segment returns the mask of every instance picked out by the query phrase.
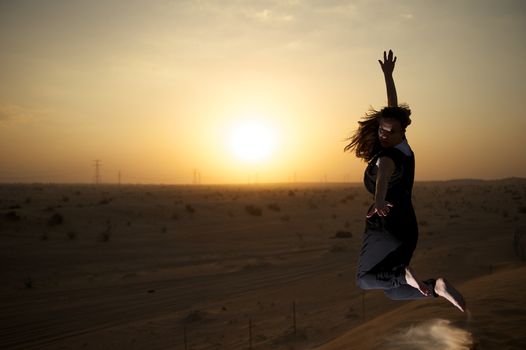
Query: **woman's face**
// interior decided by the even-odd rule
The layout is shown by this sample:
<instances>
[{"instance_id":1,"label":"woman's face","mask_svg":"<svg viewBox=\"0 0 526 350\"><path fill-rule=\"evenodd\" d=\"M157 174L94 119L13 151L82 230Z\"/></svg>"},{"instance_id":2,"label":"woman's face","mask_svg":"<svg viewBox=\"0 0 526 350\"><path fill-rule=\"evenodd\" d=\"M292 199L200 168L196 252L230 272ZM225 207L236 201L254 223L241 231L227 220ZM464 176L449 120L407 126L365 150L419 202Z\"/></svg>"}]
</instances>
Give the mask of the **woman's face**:
<instances>
[{"instance_id":1,"label":"woman's face","mask_svg":"<svg viewBox=\"0 0 526 350\"><path fill-rule=\"evenodd\" d=\"M379 125L378 134L380 143L383 148L388 148L393 147L397 145L402 142L405 134L405 130L403 130L399 121L395 119L382 117L379 121Z\"/></svg>"}]
</instances>

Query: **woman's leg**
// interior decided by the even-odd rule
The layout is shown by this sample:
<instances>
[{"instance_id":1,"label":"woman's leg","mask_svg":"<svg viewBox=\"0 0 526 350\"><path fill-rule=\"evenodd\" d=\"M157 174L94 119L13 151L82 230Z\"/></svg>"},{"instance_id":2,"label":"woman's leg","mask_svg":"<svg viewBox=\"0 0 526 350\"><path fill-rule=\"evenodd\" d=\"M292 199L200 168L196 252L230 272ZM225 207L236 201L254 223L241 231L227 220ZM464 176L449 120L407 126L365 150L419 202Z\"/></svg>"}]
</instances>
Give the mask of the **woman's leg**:
<instances>
[{"instance_id":1,"label":"woman's leg","mask_svg":"<svg viewBox=\"0 0 526 350\"><path fill-rule=\"evenodd\" d=\"M435 292L434 294L435 285L436 281L434 279L430 279L422 282L431 292L430 294L424 294L418 289L413 287L408 284L406 284L396 288L384 290L384 294L389 298L393 300L411 300L427 298L432 297L439 297Z\"/></svg>"},{"instance_id":2,"label":"woman's leg","mask_svg":"<svg viewBox=\"0 0 526 350\"><path fill-rule=\"evenodd\" d=\"M405 258L407 252L402 245L394 251L389 254L380 262L368 270L363 267L366 266L371 266L364 259L370 259L374 258L367 254L362 254L358 265L357 280L358 286L363 289L381 289L386 290L400 287L407 284L405 277Z\"/></svg>"},{"instance_id":3,"label":"woman's leg","mask_svg":"<svg viewBox=\"0 0 526 350\"><path fill-rule=\"evenodd\" d=\"M379 263L367 271L361 267L371 265L361 260L371 256L367 254L361 254L357 278L357 283L360 288L365 289L382 289L388 298L396 300L409 300L437 296L434 292L435 280L430 280L423 282L419 281L415 274L408 266L416 245L415 242L407 242L401 244L399 247L389 254Z\"/></svg>"}]
</instances>

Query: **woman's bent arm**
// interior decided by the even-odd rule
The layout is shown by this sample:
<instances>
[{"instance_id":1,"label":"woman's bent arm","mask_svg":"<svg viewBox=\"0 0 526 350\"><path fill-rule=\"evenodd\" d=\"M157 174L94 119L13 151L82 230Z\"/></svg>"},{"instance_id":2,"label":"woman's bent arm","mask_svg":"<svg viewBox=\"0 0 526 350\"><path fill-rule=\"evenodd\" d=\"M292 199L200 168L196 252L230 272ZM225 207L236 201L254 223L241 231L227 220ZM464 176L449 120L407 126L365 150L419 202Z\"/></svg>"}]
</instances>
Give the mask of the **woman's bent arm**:
<instances>
[{"instance_id":1,"label":"woman's bent arm","mask_svg":"<svg viewBox=\"0 0 526 350\"><path fill-rule=\"evenodd\" d=\"M380 157L379 160L378 170L376 182L375 197L375 205L367 215L368 218L372 216L376 213L380 216L386 216L389 212L389 208L393 206L393 205L385 200L387 192L389 180L395 169L395 165L394 161L390 158L386 157Z\"/></svg>"}]
</instances>

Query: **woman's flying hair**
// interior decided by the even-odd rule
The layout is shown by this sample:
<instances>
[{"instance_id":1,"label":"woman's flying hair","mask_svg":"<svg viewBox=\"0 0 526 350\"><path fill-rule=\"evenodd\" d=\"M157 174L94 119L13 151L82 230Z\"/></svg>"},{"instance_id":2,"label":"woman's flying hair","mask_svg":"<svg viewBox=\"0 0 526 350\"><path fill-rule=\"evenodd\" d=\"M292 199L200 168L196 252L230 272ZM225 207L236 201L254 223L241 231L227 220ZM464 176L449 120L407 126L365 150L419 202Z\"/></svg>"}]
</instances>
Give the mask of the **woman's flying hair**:
<instances>
[{"instance_id":1,"label":"woman's flying hair","mask_svg":"<svg viewBox=\"0 0 526 350\"><path fill-rule=\"evenodd\" d=\"M371 108L362 119L357 123L359 124L358 128L351 137L347 138L350 142L345 146L344 151L354 152L357 157L361 158L365 161L370 161L377 152L380 151L381 147L378 136L379 120L381 117L394 119L399 121L403 130L412 123L410 118L411 112L407 105L400 105L395 107L385 107L379 111Z\"/></svg>"}]
</instances>

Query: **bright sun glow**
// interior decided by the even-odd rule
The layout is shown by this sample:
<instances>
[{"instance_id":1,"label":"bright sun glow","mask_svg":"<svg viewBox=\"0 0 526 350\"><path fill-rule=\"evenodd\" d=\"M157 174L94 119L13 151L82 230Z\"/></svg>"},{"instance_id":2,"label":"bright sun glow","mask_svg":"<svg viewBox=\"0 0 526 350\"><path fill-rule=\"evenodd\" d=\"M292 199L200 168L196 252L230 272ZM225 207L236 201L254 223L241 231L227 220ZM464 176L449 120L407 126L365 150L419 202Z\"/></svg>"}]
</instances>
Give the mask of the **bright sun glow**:
<instances>
[{"instance_id":1,"label":"bright sun glow","mask_svg":"<svg viewBox=\"0 0 526 350\"><path fill-rule=\"evenodd\" d=\"M259 120L245 120L235 125L232 129L229 136L229 143L230 149L237 158L242 161L252 163L266 161L276 148L276 130Z\"/></svg>"}]
</instances>

